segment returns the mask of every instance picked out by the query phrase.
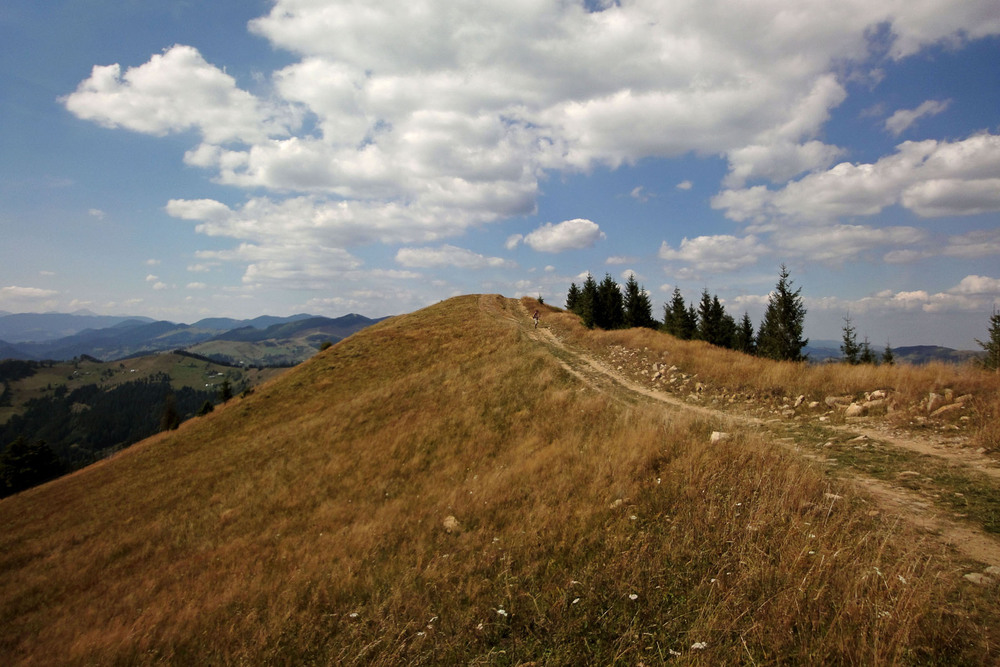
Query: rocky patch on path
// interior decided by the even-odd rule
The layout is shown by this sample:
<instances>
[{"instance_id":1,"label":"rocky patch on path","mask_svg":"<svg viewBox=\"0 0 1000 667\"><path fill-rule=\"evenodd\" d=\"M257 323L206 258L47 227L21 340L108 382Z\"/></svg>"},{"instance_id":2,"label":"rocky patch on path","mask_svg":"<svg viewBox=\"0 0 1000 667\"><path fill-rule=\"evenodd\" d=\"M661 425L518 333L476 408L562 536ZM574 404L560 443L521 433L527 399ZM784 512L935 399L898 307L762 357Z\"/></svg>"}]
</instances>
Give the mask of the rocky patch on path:
<instances>
[{"instance_id":1,"label":"rocky patch on path","mask_svg":"<svg viewBox=\"0 0 1000 667\"><path fill-rule=\"evenodd\" d=\"M636 349L612 344L608 349L608 360L615 371L650 388L668 393L693 403L721 409L738 409L761 418L798 419L844 422L864 421L899 413L908 416L912 426L952 430L959 430L970 420L966 414L971 403L971 395L956 396L951 389L930 393L917 405L901 405L895 393L887 388L875 388L857 395L826 395L819 400L802 395L787 396L761 395L754 392L732 390L716 385L671 363L667 352L652 351L648 348Z\"/></svg>"}]
</instances>

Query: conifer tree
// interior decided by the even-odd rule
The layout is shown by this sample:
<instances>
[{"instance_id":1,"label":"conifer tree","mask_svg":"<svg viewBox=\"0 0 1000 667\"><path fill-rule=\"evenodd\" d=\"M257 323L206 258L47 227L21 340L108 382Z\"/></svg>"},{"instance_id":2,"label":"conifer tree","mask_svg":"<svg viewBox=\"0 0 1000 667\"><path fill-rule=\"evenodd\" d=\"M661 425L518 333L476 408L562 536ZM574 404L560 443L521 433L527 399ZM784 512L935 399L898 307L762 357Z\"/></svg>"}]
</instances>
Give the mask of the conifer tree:
<instances>
[{"instance_id":1,"label":"conifer tree","mask_svg":"<svg viewBox=\"0 0 1000 667\"><path fill-rule=\"evenodd\" d=\"M577 300L574 312L580 316L583 324L588 328L593 328L595 325L595 309L597 300L598 286L592 275L588 273L581 289L579 298Z\"/></svg>"},{"instance_id":2,"label":"conifer tree","mask_svg":"<svg viewBox=\"0 0 1000 667\"><path fill-rule=\"evenodd\" d=\"M986 357L984 360L984 367L1000 374L1000 313L995 306L993 312L990 318L990 324L989 331L990 337L988 341L974 340L986 351Z\"/></svg>"},{"instance_id":3,"label":"conifer tree","mask_svg":"<svg viewBox=\"0 0 1000 667\"><path fill-rule=\"evenodd\" d=\"M715 299L720 316L720 330L719 345L728 349L734 349L736 345L737 326L733 317L724 311L723 306Z\"/></svg>"},{"instance_id":4,"label":"conifer tree","mask_svg":"<svg viewBox=\"0 0 1000 667\"><path fill-rule=\"evenodd\" d=\"M857 342L855 329L853 326L849 313L844 318L843 337L843 341L840 347L845 362L854 365L859 363L859 355L861 348Z\"/></svg>"},{"instance_id":5,"label":"conifer tree","mask_svg":"<svg viewBox=\"0 0 1000 667\"><path fill-rule=\"evenodd\" d=\"M573 282L570 287L566 297L565 304L566 309L572 312L575 312L576 305L580 297L580 288Z\"/></svg>"},{"instance_id":6,"label":"conifer tree","mask_svg":"<svg viewBox=\"0 0 1000 667\"><path fill-rule=\"evenodd\" d=\"M895 364L894 353L887 340L882 356L882 363L888 366L892 366Z\"/></svg>"},{"instance_id":7,"label":"conifer tree","mask_svg":"<svg viewBox=\"0 0 1000 667\"><path fill-rule=\"evenodd\" d=\"M698 313L693 304L689 304L689 305L682 323L681 334L681 339L690 340L695 338L699 322L698 317Z\"/></svg>"},{"instance_id":8,"label":"conifer tree","mask_svg":"<svg viewBox=\"0 0 1000 667\"><path fill-rule=\"evenodd\" d=\"M655 327L656 323L652 315L652 306L650 300L643 287L639 286L633 273L626 282L624 298L624 327Z\"/></svg>"},{"instance_id":9,"label":"conifer tree","mask_svg":"<svg viewBox=\"0 0 1000 667\"><path fill-rule=\"evenodd\" d=\"M736 333L736 324L732 317L727 314L717 295L709 296L708 289L704 289L699 307L698 332L698 338L714 345L727 348L732 348L734 344L734 337Z\"/></svg>"},{"instance_id":10,"label":"conifer tree","mask_svg":"<svg viewBox=\"0 0 1000 667\"><path fill-rule=\"evenodd\" d=\"M756 353L756 342L753 324L746 310L734 337L734 346L736 350L752 355Z\"/></svg>"},{"instance_id":11,"label":"conifer tree","mask_svg":"<svg viewBox=\"0 0 1000 667\"><path fill-rule=\"evenodd\" d=\"M624 323L624 311L623 298L620 285L607 273L597 289L597 296L594 311L594 325L607 330L620 328Z\"/></svg>"},{"instance_id":12,"label":"conifer tree","mask_svg":"<svg viewBox=\"0 0 1000 667\"><path fill-rule=\"evenodd\" d=\"M857 361L861 364L877 365L878 361L877 357L870 345L867 335L860 346L860 353Z\"/></svg>"},{"instance_id":13,"label":"conifer tree","mask_svg":"<svg viewBox=\"0 0 1000 667\"><path fill-rule=\"evenodd\" d=\"M707 288L704 288L701 297L698 308L698 317L697 338L713 344L713 340L716 334L717 327L712 306L712 300Z\"/></svg>"},{"instance_id":14,"label":"conifer tree","mask_svg":"<svg viewBox=\"0 0 1000 667\"><path fill-rule=\"evenodd\" d=\"M758 335L758 355L777 360L800 361L805 359L802 350L809 340L802 338L806 310L800 294L801 288L793 291L787 268L782 263L779 280L775 289L771 294Z\"/></svg>"},{"instance_id":15,"label":"conifer tree","mask_svg":"<svg viewBox=\"0 0 1000 667\"><path fill-rule=\"evenodd\" d=\"M168 393L165 398L163 410L161 417L160 428L161 431L174 430L179 427L181 420L181 416L178 410L175 395L172 393Z\"/></svg>"},{"instance_id":16,"label":"conifer tree","mask_svg":"<svg viewBox=\"0 0 1000 667\"><path fill-rule=\"evenodd\" d=\"M231 383L230 383L228 378L224 378L224 379L219 389L219 393L218 393L220 401L225 404L229 400L231 399L233 395Z\"/></svg>"},{"instance_id":17,"label":"conifer tree","mask_svg":"<svg viewBox=\"0 0 1000 667\"><path fill-rule=\"evenodd\" d=\"M670 303L664 305L664 315L663 330L677 338L681 338L681 331L686 318L687 308L679 288L675 286Z\"/></svg>"}]
</instances>

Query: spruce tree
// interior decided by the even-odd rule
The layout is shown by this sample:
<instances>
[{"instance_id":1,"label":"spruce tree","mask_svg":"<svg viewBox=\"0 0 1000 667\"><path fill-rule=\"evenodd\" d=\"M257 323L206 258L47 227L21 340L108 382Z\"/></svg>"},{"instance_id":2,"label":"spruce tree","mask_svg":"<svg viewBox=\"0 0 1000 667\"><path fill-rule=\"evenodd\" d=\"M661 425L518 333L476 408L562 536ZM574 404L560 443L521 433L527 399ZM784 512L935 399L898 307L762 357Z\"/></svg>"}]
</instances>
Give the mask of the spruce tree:
<instances>
[{"instance_id":1,"label":"spruce tree","mask_svg":"<svg viewBox=\"0 0 1000 667\"><path fill-rule=\"evenodd\" d=\"M687 316L687 308L682 295L678 287L675 287L669 304L664 304L664 318L663 329L668 333L678 338L682 338L682 333Z\"/></svg>"},{"instance_id":2,"label":"spruce tree","mask_svg":"<svg viewBox=\"0 0 1000 667\"><path fill-rule=\"evenodd\" d=\"M576 305L580 297L580 288L573 282L570 287L566 297L565 304L566 309L572 312L575 312Z\"/></svg>"},{"instance_id":3,"label":"spruce tree","mask_svg":"<svg viewBox=\"0 0 1000 667\"><path fill-rule=\"evenodd\" d=\"M176 396L172 393L168 393L165 398L163 409L161 416L160 427L160 431L174 430L179 427L181 420L181 415L177 407Z\"/></svg>"},{"instance_id":4,"label":"spruce tree","mask_svg":"<svg viewBox=\"0 0 1000 667\"><path fill-rule=\"evenodd\" d=\"M867 335L860 346L860 353L858 358L859 364L864 364L877 365L878 361L877 356L871 348Z\"/></svg>"},{"instance_id":5,"label":"spruce tree","mask_svg":"<svg viewBox=\"0 0 1000 667\"><path fill-rule=\"evenodd\" d=\"M800 361L805 359L802 350L809 340L802 338L805 310L800 293L802 288L793 291L787 268L782 263L779 280L775 289L771 294L758 335L758 355L777 360Z\"/></svg>"},{"instance_id":6,"label":"spruce tree","mask_svg":"<svg viewBox=\"0 0 1000 667\"><path fill-rule=\"evenodd\" d=\"M652 315L652 307L649 298L644 289L637 283L633 273L626 283L623 305L624 309L624 326L629 328L636 327L655 327L655 322Z\"/></svg>"},{"instance_id":7,"label":"spruce tree","mask_svg":"<svg viewBox=\"0 0 1000 667\"><path fill-rule=\"evenodd\" d=\"M887 340L882 356L882 363L888 366L893 366L895 362L894 357L894 353Z\"/></svg>"},{"instance_id":8,"label":"spruce tree","mask_svg":"<svg viewBox=\"0 0 1000 667\"><path fill-rule=\"evenodd\" d=\"M218 391L219 400L224 404L233 397L232 387L228 378L225 377Z\"/></svg>"},{"instance_id":9,"label":"spruce tree","mask_svg":"<svg viewBox=\"0 0 1000 667\"><path fill-rule=\"evenodd\" d=\"M714 314L712 305L712 299L707 289L704 287L698 307L698 315L699 317L696 335L698 339L714 344L714 339L716 335L717 323Z\"/></svg>"},{"instance_id":10,"label":"spruce tree","mask_svg":"<svg viewBox=\"0 0 1000 667\"><path fill-rule=\"evenodd\" d=\"M736 345L737 327L736 323L733 317L724 311L724 309L719 303L718 308L721 315L720 322L720 330L719 345L728 349L735 349Z\"/></svg>"},{"instance_id":11,"label":"spruce tree","mask_svg":"<svg viewBox=\"0 0 1000 667\"><path fill-rule=\"evenodd\" d=\"M994 371L1000 374L1000 313L995 306L990 319L989 332L990 336L989 340L985 342L975 338L977 343L985 350L986 356L983 363L986 368Z\"/></svg>"},{"instance_id":12,"label":"spruce tree","mask_svg":"<svg viewBox=\"0 0 1000 667\"><path fill-rule=\"evenodd\" d=\"M594 322L597 327L608 330L622 327L624 323L624 309L623 298L620 285L607 273L606 276L598 286L596 304L594 310Z\"/></svg>"},{"instance_id":13,"label":"spruce tree","mask_svg":"<svg viewBox=\"0 0 1000 667\"><path fill-rule=\"evenodd\" d=\"M637 326L656 329L658 327L658 323L653 315L653 308L651 299L644 286L640 286L638 302L635 305Z\"/></svg>"},{"instance_id":14,"label":"spruce tree","mask_svg":"<svg viewBox=\"0 0 1000 667\"><path fill-rule=\"evenodd\" d=\"M754 328L748 313L745 311L743 318L736 331L734 341L735 349L742 352L752 355L756 353L756 344Z\"/></svg>"},{"instance_id":15,"label":"spruce tree","mask_svg":"<svg viewBox=\"0 0 1000 667\"><path fill-rule=\"evenodd\" d=\"M693 304L690 303L681 324L681 333L680 337L685 340L690 340L695 338L699 323L698 314Z\"/></svg>"},{"instance_id":16,"label":"spruce tree","mask_svg":"<svg viewBox=\"0 0 1000 667\"><path fill-rule=\"evenodd\" d=\"M580 316L583 324L588 328L593 328L595 325L595 309L597 300L598 286L592 275L588 273L580 292L574 312Z\"/></svg>"},{"instance_id":17,"label":"spruce tree","mask_svg":"<svg viewBox=\"0 0 1000 667\"><path fill-rule=\"evenodd\" d=\"M857 342L855 329L853 326L849 313L844 318L843 337L843 341L840 347L845 362L854 365L859 363L859 355L861 348Z\"/></svg>"}]
</instances>

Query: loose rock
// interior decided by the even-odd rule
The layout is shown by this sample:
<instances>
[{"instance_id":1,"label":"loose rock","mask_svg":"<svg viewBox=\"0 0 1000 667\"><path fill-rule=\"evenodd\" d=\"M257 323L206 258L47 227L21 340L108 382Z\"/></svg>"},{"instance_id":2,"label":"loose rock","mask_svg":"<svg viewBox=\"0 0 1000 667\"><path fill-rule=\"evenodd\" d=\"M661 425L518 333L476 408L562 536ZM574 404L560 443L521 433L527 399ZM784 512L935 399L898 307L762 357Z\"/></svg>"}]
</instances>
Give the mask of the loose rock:
<instances>
[{"instance_id":1,"label":"loose rock","mask_svg":"<svg viewBox=\"0 0 1000 667\"><path fill-rule=\"evenodd\" d=\"M453 515L449 515L443 519L443 527L447 533L456 533L461 532L461 526L457 519Z\"/></svg>"}]
</instances>

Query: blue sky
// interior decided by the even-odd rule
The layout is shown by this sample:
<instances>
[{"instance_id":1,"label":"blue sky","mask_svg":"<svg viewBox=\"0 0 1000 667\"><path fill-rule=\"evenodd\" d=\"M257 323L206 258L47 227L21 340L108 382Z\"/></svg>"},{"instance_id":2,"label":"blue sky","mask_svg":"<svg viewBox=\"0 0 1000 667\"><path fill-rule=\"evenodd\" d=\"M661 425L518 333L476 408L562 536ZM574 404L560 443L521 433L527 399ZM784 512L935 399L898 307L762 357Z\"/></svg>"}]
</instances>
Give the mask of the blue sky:
<instances>
[{"instance_id":1,"label":"blue sky","mask_svg":"<svg viewBox=\"0 0 1000 667\"><path fill-rule=\"evenodd\" d=\"M940 344L975 350L1000 299L1000 16L994 0L906 2L559 2L546 0L385 2L275 1L6 0L0 13L0 310L9 312L88 311L191 322L206 316L398 314L463 293L531 294L560 306L571 282L609 273L622 284L632 272L651 295L658 315L676 285L690 302L708 288L738 318L746 310L757 323L783 263L805 299L807 336L839 340L845 315L874 345Z\"/></svg>"}]
</instances>

